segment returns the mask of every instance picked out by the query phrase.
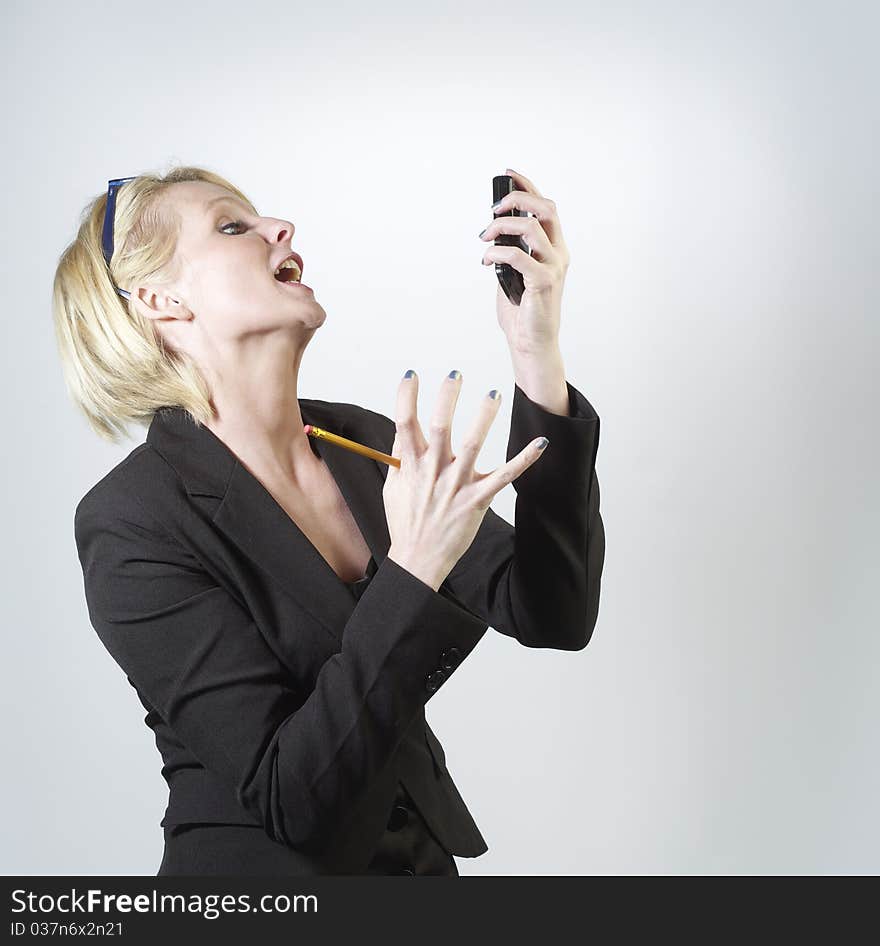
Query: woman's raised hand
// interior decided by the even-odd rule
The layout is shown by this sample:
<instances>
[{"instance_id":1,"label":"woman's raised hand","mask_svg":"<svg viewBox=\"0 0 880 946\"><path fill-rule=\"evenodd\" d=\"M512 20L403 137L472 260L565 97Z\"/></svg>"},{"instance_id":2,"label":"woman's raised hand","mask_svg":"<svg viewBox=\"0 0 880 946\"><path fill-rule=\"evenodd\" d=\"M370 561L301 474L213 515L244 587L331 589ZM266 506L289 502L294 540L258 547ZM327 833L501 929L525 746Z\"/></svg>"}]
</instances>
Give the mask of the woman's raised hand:
<instances>
[{"instance_id":1,"label":"woman's raised hand","mask_svg":"<svg viewBox=\"0 0 880 946\"><path fill-rule=\"evenodd\" d=\"M391 455L401 460L399 468L390 465L383 490L383 498L391 541L388 557L437 591L454 566L471 544L494 496L541 456L544 438L537 438L509 461L490 473L478 473L473 467L500 406L500 393L485 397L474 423L458 454L453 454L451 444L452 420L462 381L461 372L453 371L443 381L431 420L428 441L422 432L417 413L418 379L414 372L400 382L396 410L396 432Z\"/></svg>"}]
</instances>

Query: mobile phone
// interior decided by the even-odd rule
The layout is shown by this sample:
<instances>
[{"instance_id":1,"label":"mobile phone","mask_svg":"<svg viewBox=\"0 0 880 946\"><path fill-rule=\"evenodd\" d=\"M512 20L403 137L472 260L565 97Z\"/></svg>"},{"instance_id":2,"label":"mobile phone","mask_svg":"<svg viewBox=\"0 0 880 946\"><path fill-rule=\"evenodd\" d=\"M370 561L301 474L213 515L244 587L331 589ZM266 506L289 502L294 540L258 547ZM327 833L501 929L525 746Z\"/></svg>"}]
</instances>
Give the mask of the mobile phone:
<instances>
[{"instance_id":1,"label":"mobile phone","mask_svg":"<svg viewBox=\"0 0 880 946\"><path fill-rule=\"evenodd\" d=\"M495 263L495 270L499 283L509 301L514 305L519 305L524 289L524 281L521 273L508 264ZM493 204L501 199L512 191L516 189L512 177L508 175L493 176ZM517 246L530 256L531 251L522 236L514 234L500 234L494 241L494 245ZM528 212L515 209L501 213L494 213L493 218L504 216L528 216Z\"/></svg>"}]
</instances>

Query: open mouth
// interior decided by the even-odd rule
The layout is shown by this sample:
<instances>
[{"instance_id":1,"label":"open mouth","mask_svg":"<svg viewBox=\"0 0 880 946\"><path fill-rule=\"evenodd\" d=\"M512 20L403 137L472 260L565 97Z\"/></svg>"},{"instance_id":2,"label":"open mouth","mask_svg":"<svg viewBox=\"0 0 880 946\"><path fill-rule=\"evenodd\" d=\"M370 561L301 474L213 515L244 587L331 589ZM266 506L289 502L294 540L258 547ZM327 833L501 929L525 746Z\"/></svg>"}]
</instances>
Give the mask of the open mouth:
<instances>
[{"instance_id":1,"label":"open mouth","mask_svg":"<svg viewBox=\"0 0 880 946\"><path fill-rule=\"evenodd\" d=\"M291 256L280 264L273 275L276 280L280 282L300 282L302 274L302 270L296 259Z\"/></svg>"},{"instance_id":2,"label":"open mouth","mask_svg":"<svg viewBox=\"0 0 880 946\"><path fill-rule=\"evenodd\" d=\"M293 257L289 257L280 264L273 275L276 281L281 283L288 287L293 287L305 289L312 292L311 287L307 286L301 282L302 270L297 260Z\"/></svg>"}]
</instances>

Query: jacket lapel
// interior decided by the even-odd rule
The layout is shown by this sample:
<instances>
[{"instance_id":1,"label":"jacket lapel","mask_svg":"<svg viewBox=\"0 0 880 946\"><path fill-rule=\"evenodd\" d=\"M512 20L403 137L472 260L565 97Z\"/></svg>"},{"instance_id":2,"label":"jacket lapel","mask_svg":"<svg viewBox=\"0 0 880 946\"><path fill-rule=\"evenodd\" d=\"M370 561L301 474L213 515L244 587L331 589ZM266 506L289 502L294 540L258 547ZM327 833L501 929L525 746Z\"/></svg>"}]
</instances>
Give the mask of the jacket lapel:
<instances>
[{"instance_id":1,"label":"jacket lapel","mask_svg":"<svg viewBox=\"0 0 880 946\"><path fill-rule=\"evenodd\" d=\"M213 497L211 521L246 555L338 639L356 603L354 596L311 542L257 478L238 459L210 429L196 425L184 410L174 407L156 412L146 439L178 472L190 497ZM367 573L372 574L386 556L390 543L382 496L384 476L380 463L323 440L308 438L314 452L325 461L351 511L373 556ZM299 399L303 420L364 444L381 449L374 432L357 423L346 405L307 399Z\"/></svg>"}]
</instances>

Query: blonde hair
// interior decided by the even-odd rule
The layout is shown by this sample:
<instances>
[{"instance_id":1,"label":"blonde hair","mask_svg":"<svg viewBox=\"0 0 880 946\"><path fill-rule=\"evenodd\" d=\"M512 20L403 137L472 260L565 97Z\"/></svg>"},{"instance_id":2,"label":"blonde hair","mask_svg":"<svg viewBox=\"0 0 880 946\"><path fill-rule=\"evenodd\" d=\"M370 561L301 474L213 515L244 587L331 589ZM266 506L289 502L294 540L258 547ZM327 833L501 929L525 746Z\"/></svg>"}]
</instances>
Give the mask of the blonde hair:
<instances>
[{"instance_id":1,"label":"blonde hair","mask_svg":"<svg viewBox=\"0 0 880 946\"><path fill-rule=\"evenodd\" d=\"M108 271L102 249L102 232L107 196L106 190L83 208L77 235L60 256L53 283L53 320L65 383L73 400L97 435L115 444L130 434L127 425L133 422L147 427L161 406L183 407L197 423L206 424L214 415L209 387L191 356L167 347L152 321L139 313L132 302L119 296L113 284L123 289L147 281L166 281L175 278L173 259L182 221L164 194L172 184L200 180L221 186L242 200L257 215L250 200L236 186L209 170L192 166L176 166L163 175L142 174L121 186L117 195L114 232L114 251Z\"/></svg>"}]
</instances>

